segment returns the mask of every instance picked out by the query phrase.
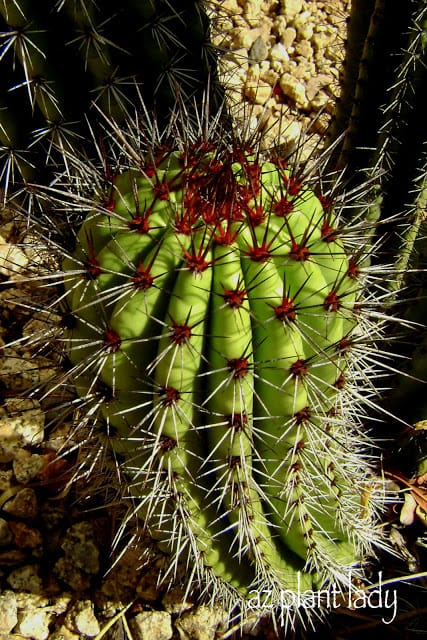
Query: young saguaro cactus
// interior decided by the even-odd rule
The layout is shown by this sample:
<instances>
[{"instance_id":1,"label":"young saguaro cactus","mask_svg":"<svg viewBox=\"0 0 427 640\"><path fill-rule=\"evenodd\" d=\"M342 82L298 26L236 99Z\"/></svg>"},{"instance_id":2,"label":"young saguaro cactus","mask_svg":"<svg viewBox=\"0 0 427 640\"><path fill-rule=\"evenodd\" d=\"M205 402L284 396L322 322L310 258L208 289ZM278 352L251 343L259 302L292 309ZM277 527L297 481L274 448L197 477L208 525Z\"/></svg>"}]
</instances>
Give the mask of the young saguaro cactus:
<instances>
[{"instance_id":1,"label":"young saguaro cactus","mask_svg":"<svg viewBox=\"0 0 427 640\"><path fill-rule=\"evenodd\" d=\"M368 282L357 230L351 231L327 197L315 193L307 176L287 166L286 159L220 133L170 131L170 139L137 138L133 129L129 135L115 127L114 134L127 155L126 170L101 175L98 182L106 185L96 201L78 197L70 206L86 213L73 249L62 261L66 332L62 340L70 363L69 375L78 392L83 413L104 424L105 437L117 455L144 527L172 557L173 572L182 564L192 568L185 587L211 591L231 608L250 609L251 595L258 594L257 611L275 611L287 621L295 614L295 594L337 585L348 586L349 574L363 574L364 558L385 541L376 525L381 503L367 436L361 433L359 419L365 391L358 383L372 368L366 342L370 331Z\"/></svg>"}]
</instances>

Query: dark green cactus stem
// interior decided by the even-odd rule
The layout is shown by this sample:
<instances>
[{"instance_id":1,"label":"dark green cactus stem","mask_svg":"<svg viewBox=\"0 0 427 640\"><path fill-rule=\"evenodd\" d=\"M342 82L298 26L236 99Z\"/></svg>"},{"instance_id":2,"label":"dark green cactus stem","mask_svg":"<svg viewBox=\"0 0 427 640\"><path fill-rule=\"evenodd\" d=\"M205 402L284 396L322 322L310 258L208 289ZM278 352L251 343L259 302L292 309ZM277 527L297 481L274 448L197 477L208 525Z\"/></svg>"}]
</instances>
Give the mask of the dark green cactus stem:
<instances>
[{"instance_id":1,"label":"dark green cactus stem","mask_svg":"<svg viewBox=\"0 0 427 640\"><path fill-rule=\"evenodd\" d=\"M366 74L366 61L369 57L372 46L373 33L376 29L377 22L373 17L377 11L376 0L360 0L352 3L351 10L348 21L345 61L341 81L341 93L335 105L334 117L327 134L330 143L345 133L345 137L341 144L334 150L331 159L331 163L336 163L339 167L346 166L350 150L355 150L350 141L355 135L358 125L358 114L361 110L361 106L358 101L358 97L363 89L363 80L359 79Z\"/></svg>"},{"instance_id":2,"label":"dark green cactus stem","mask_svg":"<svg viewBox=\"0 0 427 640\"><path fill-rule=\"evenodd\" d=\"M394 262L394 275L385 281L385 304L392 305L411 327L405 331L401 326L392 331L394 339L391 366L393 371L404 370L393 378L390 392L384 401L389 412L403 423L413 424L425 420L427 408L425 401L426 353L425 323L426 319L425 224L427 201L427 126L424 95L427 82L427 5L425 0L399 2L354 0L350 17L348 55L342 101L338 106L334 137L344 134L339 156L330 161L343 167L349 180L354 184L366 182L371 187L367 197L369 204L366 220L372 242L381 240L381 254L373 259L378 262L385 261ZM404 435L403 440L389 444L396 456L393 463L410 477L421 474L425 461L425 434L414 431ZM372 16L368 24L365 11ZM391 438L388 426L385 437Z\"/></svg>"},{"instance_id":3,"label":"dark green cactus stem","mask_svg":"<svg viewBox=\"0 0 427 640\"><path fill-rule=\"evenodd\" d=\"M348 167L350 172L371 166L373 157L377 152L378 135L387 120L385 113L393 101L390 94L396 91L396 84L407 88L408 92L412 91L412 82L417 64L423 65L414 51L412 55L412 65L406 66L404 75L399 79L399 68L407 52L413 33L414 21L419 21L419 16L424 10L425 3L421 0L398 3L389 2L385 0L355 0L352 5L348 28L347 52L343 71L342 94L337 103L335 121L331 129L330 138L335 139L344 134L343 142L336 148L341 155L338 164L342 167ZM414 108L414 101L398 100L395 105L397 114L399 108ZM399 117L397 124L401 125L405 118Z\"/></svg>"},{"instance_id":4,"label":"dark green cactus stem","mask_svg":"<svg viewBox=\"0 0 427 640\"><path fill-rule=\"evenodd\" d=\"M40 181L47 163L61 163L64 154L73 154L75 149L82 147L88 137L85 120L88 115L93 129L99 116L92 103L120 124L139 107L142 95L146 110L152 111L160 129L165 126L178 98L186 103L188 111L208 99L213 114L220 90L216 77L216 53L209 41L210 23L201 0L186 0L175 7L166 0L129 1L119 4L105 0L100 5L93 0L71 0L37 3L26 0L0 0L0 140L5 167L18 154L24 154L28 159L22 178ZM19 175L21 164L14 168Z\"/></svg>"},{"instance_id":5,"label":"dark green cactus stem","mask_svg":"<svg viewBox=\"0 0 427 640\"><path fill-rule=\"evenodd\" d=\"M398 236L392 246L398 246L396 265L397 281L390 284L396 293L403 286L408 270L411 266L411 258L417 237L426 214L427 190L427 128L422 97L424 93L427 80L427 6L425 2L419 2L413 15L408 36L407 46L400 62L394 85L391 89L388 105L384 112L385 122L381 130L375 159L376 165L385 172L381 182L384 195L384 210L390 212L403 211L407 226Z\"/></svg>"},{"instance_id":6,"label":"dark green cactus stem","mask_svg":"<svg viewBox=\"0 0 427 640\"><path fill-rule=\"evenodd\" d=\"M427 158L424 153L424 160L419 179L414 181L414 188L415 198L413 204L408 209L409 224L401 235L401 246L395 263L397 278L390 282L390 287L396 294L408 280L408 270L415 266L417 247L417 241L422 233L425 225L427 206Z\"/></svg>"},{"instance_id":7,"label":"dark green cactus stem","mask_svg":"<svg viewBox=\"0 0 427 640\"><path fill-rule=\"evenodd\" d=\"M427 6L423 0L400 3L378 0L374 3L360 0L353 3L349 26L349 42L342 101L338 104L336 124L332 135L336 137L345 130L340 159L330 160L346 168L349 179L361 182L366 181L371 184L371 205L366 223L373 227L370 235L375 235L374 228L379 222L378 235L382 237L387 233L390 238L383 248L383 259L387 254L390 260L397 255L398 270L394 279L389 279L390 291L397 293L404 281L419 228L425 199L425 186L427 129L423 97L427 79L427 53L426 48ZM367 27L366 13L371 10L372 14ZM398 216L402 217L402 223L396 222ZM357 80L354 71L358 63ZM395 220L385 225L386 220Z\"/></svg>"}]
</instances>

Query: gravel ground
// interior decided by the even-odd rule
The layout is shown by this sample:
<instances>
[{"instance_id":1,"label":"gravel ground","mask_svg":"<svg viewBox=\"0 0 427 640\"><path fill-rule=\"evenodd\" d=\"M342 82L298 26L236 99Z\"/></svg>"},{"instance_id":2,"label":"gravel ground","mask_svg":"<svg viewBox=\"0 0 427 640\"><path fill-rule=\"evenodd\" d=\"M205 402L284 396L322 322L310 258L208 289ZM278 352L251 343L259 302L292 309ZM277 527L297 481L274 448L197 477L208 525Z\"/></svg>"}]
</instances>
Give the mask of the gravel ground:
<instances>
[{"instance_id":1,"label":"gravel ground","mask_svg":"<svg viewBox=\"0 0 427 640\"><path fill-rule=\"evenodd\" d=\"M317 144L329 125L335 102L339 94L340 72L344 54L343 45L346 33L346 19L350 6L349 0L328 0L324 1L306 0L224 0L221 15L216 24L219 34L216 39L217 46L226 52L222 58L221 71L229 92L230 101L234 106L234 116L242 116L252 129L261 128L266 146L279 137L281 143L292 150L301 138L302 133L311 132L311 141L305 145L306 155Z\"/></svg>"},{"instance_id":2,"label":"gravel ground","mask_svg":"<svg viewBox=\"0 0 427 640\"><path fill-rule=\"evenodd\" d=\"M31 287L26 281L27 268L36 256L26 229L13 222L4 210L0 230L0 310L1 314L0 345L1 388L6 394L0 409L0 639L15 638L66 640L89 638L108 638L134 640L215 640L227 630L227 618L224 611L185 601L180 591L162 592L155 584L158 566L165 560L141 539L130 540L126 551L111 571L110 547L116 522L121 516L121 507L93 510L94 502L87 497L94 493L93 485L101 484L94 471L89 480L84 478L68 485L73 468L87 453L84 444L63 459L57 454L69 436L70 426L66 422L53 431L45 429L52 407L52 400L40 402L20 397L22 392L61 371L54 353L43 350L44 340L28 349L19 345L20 336L55 330L55 317L33 310L31 302ZM220 15L215 12L216 42L223 50L221 69L229 89L229 96L236 118L244 117L252 129L263 128L265 144L277 137L289 148L295 147L303 131L314 131L308 150L319 142L329 122L338 91L349 0L223 0ZM275 637L267 622L245 630L244 637ZM142 548L147 549L144 558L139 559Z\"/></svg>"}]
</instances>

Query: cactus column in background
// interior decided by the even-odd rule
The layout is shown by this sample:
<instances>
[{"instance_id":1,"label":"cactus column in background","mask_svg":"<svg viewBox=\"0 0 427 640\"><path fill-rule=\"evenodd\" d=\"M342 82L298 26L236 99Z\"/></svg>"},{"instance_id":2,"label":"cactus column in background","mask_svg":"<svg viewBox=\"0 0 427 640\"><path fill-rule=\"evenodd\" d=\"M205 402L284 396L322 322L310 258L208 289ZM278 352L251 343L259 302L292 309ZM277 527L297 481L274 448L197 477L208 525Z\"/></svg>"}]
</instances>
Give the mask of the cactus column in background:
<instances>
[{"instance_id":1,"label":"cactus column in background","mask_svg":"<svg viewBox=\"0 0 427 640\"><path fill-rule=\"evenodd\" d=\"M371 219L379 221L376 237L388 236L383 246L383 255L394 256L396 277L388 282L391 298L399 307L399 313L414 324L406 333L400 328L398 341L394 335L393 350L407 359L403 375L396 375L388 400L388 409L401 420L422 425L427 416L427 406L424 400L427 377L425 323L427 294L425 248L427 197L427 131L425 89L427 82L427 5L425 0L414 0L402 3L379 0L369 2L353 0L350 20L347 70L341 104L338 109L335 135L346 129L340 160L349 174L353 172L371 181ZM408 477L425 477L426 433L424 427L413 430L413 437L403 437L403 454L394 461ZM402 285L406 288L399 297Z\"/></svg>"},{"instance_id":2,"label":"cactus column in background","mask_svg":"<svg viewBox=\"0 0 427 640\"><path fill-rule=\"evenodd\" d=\"M216 55L209 43L209 22L201 2L194 0L179 1L176 8L165 0L129 1L118 4L109 0L70 0L35 3L28 0L0 0L0 138L2 163L0 167L1 187L7 194L9 184L40 180L47 164L63 166L64 156L80 151L87 136L86 116L90 118L90 127L95 127L99 114L92 104L122 123L127 112L133 113L142 95L147 109L153 112L160 128L164 127L179 95L190 106L193 100L200 105L209 81L212 89L210 102L213 111L216 91L215 74Z\"/></svg>"},{"instance_id":3,"label":"cactus column in background","mask_svg":"<svg viewBox=\"0 0 427 640\"><path fill-rule=\"evenodd\" d=\"M402 3L383 0L353 0L349 24L347 55L341 100L338 104L335 123L331 136L334 140L344 132L343 143L336 148L340 155L337 163L346 169L348 177L354 181L369 180L372 184L372 204L371 219L381 221L401 216L403 224L393 223L394 229L389 226L390 242L387 247L391 255L399 254L396 270L399 279L389 284L397 290L404 277L425 209L427 160L426 152L427 134L424 93L427 80L427 8L425 0L412 0ZM331 164L336 162L336 151Z\"/></svg>"}]
</instances>

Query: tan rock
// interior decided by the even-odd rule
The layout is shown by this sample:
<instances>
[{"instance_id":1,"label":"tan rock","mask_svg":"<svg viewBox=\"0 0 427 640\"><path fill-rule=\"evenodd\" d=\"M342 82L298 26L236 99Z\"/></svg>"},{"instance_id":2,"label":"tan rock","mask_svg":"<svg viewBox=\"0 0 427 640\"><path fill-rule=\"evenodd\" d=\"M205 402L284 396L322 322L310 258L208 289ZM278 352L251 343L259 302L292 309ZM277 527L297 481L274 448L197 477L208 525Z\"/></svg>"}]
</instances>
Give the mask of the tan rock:
<instances>
[{"instance_id":1,"label":"tan rock","mask_svg":"<svg viewBox=\"0 0 427 640\"><path fill-rule=\"evenodd\" d=\"M267 83L259 79L258 81L250 81L246 82L244 89L244 94L247 99L252 103L260 105L266 105L272 96L272 87Z\"/></svg>"},{"instance_id":2,"label":"tan rock","mask_svg":"<svg viewBox=\"0 0 427 640\"><path fill-rule=\"evenodd\" d=\"M45 465L45 460L43 456L38 454L33 454L25 449L18 449L15 454L13 462L13 469L16 480L20 483L25 484L35 477L42 470Z\"/></svg>"},{"instance_id":3,"label":"tan rock","mask_svg":"<svg viewBox=\"0 0 427 640\"><path fill-rule=\"evenodd\" d=\"M18 622L17 613L17 606L15 594L11 590L6 590L2 593L0 593L0 633L10 633L17 623Z\"/></svg>"},{"instance_id":4,"label":"tan rock","mask_svg":"<svg viewBox=\"0 0 427 640\"><path fill-rule=\"evenodd\" d=\"M80 601L74 605L72 612L73 620L75 627L79 633L89 638L96 636L100 631L100 626L95 616L93 603L90 601Z\"/></svg>"},{"instance_id":5,"label":"tan rock","mask_svg":"<svg viewBox=\"0 0 427 640\"><path fill-rule=\"evenodd\" d=\"M297 80L294 76L288 73L284 73L280 79L280 86L283 92L297 107L305 109L308 106L308 102L305 90L305 85L301 82Z\"/></svg>"},{"instance_id":6,"label":"tan rock","mask_svg":"<svg viewBox=\"0 0 427 640\"><path fill-rule=\"evenodd\" d=\"M311 14L309 11L304 11L295 17L293 24L297 31L298 37L300 39L306 40L310 41L313 35L315 23Z\"/></svg>"},{"instance_id":7,"label":"tan rock","mask_svg":"<svg viewBox=\"0 0 427 640\"><path fill-rule=\"evenodd\" d=\"M39 511L37 497L35 492L32 488L26 487L28 488L19 489L14 496L5 503L2 509L9 514L16 517L28 520L32 520L36 518Z\"/></svg>"},{"instance_id":8,"label":"tan rock","mask_svg":"<svg viewBox=\"0 0 427 640\"><path fill-rule=\"evenodd\" d=\"M47 640L49 637L49 625L53 616L48 612L42 609L36 609L28 611L22 611L18 612L18 623L15 631L25 638L31 638L31 640Z\"/></svg>"},{"instance_id":9,"label":"tan rock","mask_svg":"<svg viewBox=\"0 0 427 640\"><path fill-rule=\"evenodd\" d=\"M132 632L132 637L136 640L171 640L173 633L171 617L169 613L162 611L147 611L138 614L131 620L129 625Z\"/></svg>"},{"instance_id":10,"label":"tan rock","mask_svg":"<svg viewBox=\"0 0 427 640\"><path fill-rule=\"evenodd\" d=\"M22 445L29 444L37 444L43 441L44 427L44 414L38 402L30 399L16 398L8 398L5 402L4 406L0 408L0 462L7 462L13 459L15 451Z\"/></svg>"},{"instance_id":11,"label":"tan rock","mask_svg":"<svg viewBox=\"0 0 427 640\"><path fill-rule=\"evenodd\" d=\"M290 26L285 29L283 34L281 38L281 41L287 50L288 52L292 48L294 43L296 39L297 33L295 28Z\"/></svg>"},{"instance_id":12,"label":"tan rock","mask_svg":"<svg viewBox=\"0 0 427 640\"><path fill-rule=\"evenodd\" d=\"M8 575L7 581L14 591L28 591L37 594L41 593L42 589L42 581L39 572L39 567L34 564L29 565L25 565L14 570Z\"/></svg>"},{"instance_id":13,"label":"tan rock","mask_svg":"<svg viewBox=\"0 0 427 640\"><path fill-rule=\"evenodd\" d=\"M28 263L28 258L18 245L8 243L4 237L0 235L0 274L7 277L11 277L22 272Z\"/></svg>"},{"instance_id":14,"label":"tan rock","mask_svg":"<svg viewBox=\"0 0 427 640\"><path fill-rule=\"evenodd\" d=\"M303 0L281 0L281 11L292 21L303 9Z\"/></svg>"},{"instance_id":15,"label":"tan rock","mask_svg":"<svg viewBox=\"0 0 427 640\"><path fill-rule=\"evenodd\" d=\"M180 640L214 640L217 636L217 630L223 626L225 622L226 616L225 612L219 607L212 608L204 605L201 605L194 610L187 613L177 620L176 627L179 633Z\"/></svg>"}]
</instances>

